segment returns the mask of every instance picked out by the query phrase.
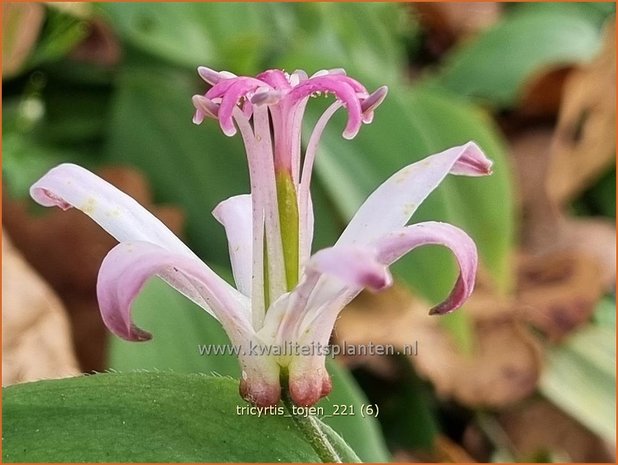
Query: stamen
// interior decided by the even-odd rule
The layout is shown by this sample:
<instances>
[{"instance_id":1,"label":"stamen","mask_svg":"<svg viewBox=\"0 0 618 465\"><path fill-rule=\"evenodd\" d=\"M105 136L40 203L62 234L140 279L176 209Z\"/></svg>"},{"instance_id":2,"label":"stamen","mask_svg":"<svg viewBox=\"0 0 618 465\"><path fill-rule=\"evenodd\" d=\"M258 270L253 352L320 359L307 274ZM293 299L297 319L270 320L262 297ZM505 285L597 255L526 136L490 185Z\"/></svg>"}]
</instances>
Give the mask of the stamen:
<instances>
[{"instance_id":1,"label":"stamen","mask_svg":"<svg viewBox=\"0 0 618 465\"><path fill-rule=\"evenodd\" d=\"M362 113L367 113L372 111L376 109L384 100L388 92L388 86L382 86L375 91L371 94L365 99L361 103L361 109Z\"/></svg>"},{"instance_id":2,"label":"stamen","mask_svg":"<svg viewBox=\"0 0 618 465\"><path fill-rule=\"evenodd\" d=\"M200 66L197 70L199 75L203 80L209 84L214 85L218 83L222 78L221 73L204 66Z\"/></svg>"},{"instance_id":3,"label":"stamen","mask_svg":"<svg viewBox=\"0 0 618 465\"><path fill-rule=\"evenodd\" d=\"M219 106L215 103L209 99L201 95L194 95L192 98L192 102L196 109L200 111L205 115L216 119L218 114Z\"/></svg>"},{"instance_id":4,"label":"stamen","mask_svg":"<svg viewBox=\"0 0 618 465\"><path fill-rule=\"evenodd\" d=\"M252 96L250 100L252 104L257 105L272 105L278 103L281 98L281 92L277 91L269 90L261 91L256 93Z\"/></svg>"},{"instance_id":5,"label":"stamen","mask_svg":"<svg viewBox=\"0 0 618 465\"><path fill-rule=\"evenodd\" d=\"M223 70L219 72L222 78L226 79L230 79L238 77L237 75L231 72Z\"/></svg>"},{"instance_id":6,"label":"stamen","mask_svg":"<svg viewBox=\"0 0 618 465\"><path fill-rule=\"evenodd\" d=\"M319 70L312 75L311 75L310 79L314 79L313 78L326 76L329 74L329 70L323 69L321 70Z\"/></svg>"},{"instance_id":7,"label":"stamen","mask_svg":"<svg viewBox=\"0 0 618 465\"><path fill-rule=\"evenodd\" d=\"M290 83L293 87L297 85L301 82L306 80L309 79L308 75L304 70L300 69L294 71L290 77Z\"/></svg>"}]
</instances>

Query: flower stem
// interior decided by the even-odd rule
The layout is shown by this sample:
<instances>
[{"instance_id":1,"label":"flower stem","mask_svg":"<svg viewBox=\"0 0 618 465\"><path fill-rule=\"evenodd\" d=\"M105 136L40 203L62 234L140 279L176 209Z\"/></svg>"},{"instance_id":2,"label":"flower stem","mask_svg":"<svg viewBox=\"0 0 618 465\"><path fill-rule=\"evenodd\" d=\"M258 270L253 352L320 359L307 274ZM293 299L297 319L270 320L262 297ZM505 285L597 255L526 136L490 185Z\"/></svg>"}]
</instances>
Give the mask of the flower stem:
<instances>
[{"instance_id":1,"label":"flower stem","mask_svg":"<svg viewBox=\"0 0 618 465\"><path fill-rule=\"evenodd\" d=\"M284 405L290 414L295 424L310 444L322 462L327 463L343 463L342 459L320 426L317 419L313 415L303 416L294 414L294 405L290 396L287 382L282 387L282 400Z\"/></svg>"}]
</instances>

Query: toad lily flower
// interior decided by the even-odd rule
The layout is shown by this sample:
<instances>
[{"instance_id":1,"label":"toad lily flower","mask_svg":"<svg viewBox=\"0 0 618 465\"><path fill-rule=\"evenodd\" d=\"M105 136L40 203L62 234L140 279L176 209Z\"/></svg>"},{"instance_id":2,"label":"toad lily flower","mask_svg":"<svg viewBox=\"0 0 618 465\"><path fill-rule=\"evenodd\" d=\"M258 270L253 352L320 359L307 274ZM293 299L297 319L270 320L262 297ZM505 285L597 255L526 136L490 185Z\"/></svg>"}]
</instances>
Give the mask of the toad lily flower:
<instances>
[{"instance_id":1,"label":"toad lily flower","mask_svg":"<svg viewBox=\"0 0 618 465\"><path fill-rule=\"evenodd\" d=\"M357 134L362 124L372 122L373 112L388 92L385 86L369 94L363 86L340 70L320 71L311 77L299 70L290 75L272 69L255 77L240 77L202 67L197 72L212 87L203 95L194 96L194 122L199 124L207 117L216 119L228 137L240 131L246 148L252 194L234 196L220 203L212 213L223 226L228 239L230 259L236 287L230 285L205 264L162 223L130 197L83 168L66 163L51 170L31 187L31 195L40 205L80 209L121 242L103 259L96 288L103 321L114 334L126 340L145 341L151 335L133 325L130 306L147 280L156 275L204 309L221 323L238 351L242 372L240 391L244 399L263 407L279 402L283 383L294 403L309 407L331 391L331 382L325 367L325 353L314 348L326 347L339 312L363 289L380 290L392 284L388 266L419 245L439 244L452 250L461 272L448 298L430 311L441 315L460 307L473 291L478 256L474 242L461 230L447 223L427 222L405 226L417 208L448 174L474 176L489 174L491 163L474 143L454 147L403 168L378 187L361 206L335 245L311 255L313 215L309 185L319 139L330 117L343 106L348 114L343 136L349 139ZM303 151L301 140L302 115L310 97L321 93L333 94L336 99L318 120ZM303 350L280 350L293 347Z\"/></svg>"}]
</instances>

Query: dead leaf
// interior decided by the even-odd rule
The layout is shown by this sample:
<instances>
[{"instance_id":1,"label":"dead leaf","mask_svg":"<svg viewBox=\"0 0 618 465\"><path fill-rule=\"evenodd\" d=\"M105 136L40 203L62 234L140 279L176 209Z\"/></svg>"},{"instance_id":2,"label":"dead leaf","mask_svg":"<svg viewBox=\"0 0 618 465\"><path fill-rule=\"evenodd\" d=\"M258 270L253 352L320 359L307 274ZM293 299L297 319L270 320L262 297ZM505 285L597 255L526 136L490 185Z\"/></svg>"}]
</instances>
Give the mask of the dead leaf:
<instances>
[{"instance_id":1,"label":"dead leaf","mask_svg":"<svg viewBox=\"0 0 618 465\"><path fill-rule=\"evenodd\" d=\"M99 19L95 18L88 23L88 32L86 36L71 52L70 57L78 61L87 62L109 67L118 64L121 58L121 46L110 25Z\"/></svg>"},{"instance_id":2,"label":"dead leaf","mask_svg":"<svg viewBox=\"0 0 618 465\"><path fill-rule=\"evenodd\" d=\"M508 319L501 320L491 320L476 323L473 354L465 354L455 345L449 335L438 323L428 324L419 341L419 345L426 348L413 361L419 373L432 380L440 396L453 397L465 405L472 407L495 408L510 404L527 396L535 390L541 367L541 351L537 343L527 331L516 320Z\"/></svg>"},{"instance_id":3,"label":"dead leaf","mask_svg":"<svg viewBox=\"0 0 618 465\"><path fill-rule=\"evenodd\" d=\"M3 78L10 78L18 73L30 55L39 35L45 14L45 10L43 5L35 3L3 3L2 36L2 72Z\"/></svg>"},{"instance_id":4,"label":"dead leaf","mask_svg":"<svg viewBox=\"0 0 618 465\"><path fill-rule=\"evenodd\" d=\"M436 439L434 460L438 463L473 463L477 462L459 445L444 435L438 435Z\"/></svg>"},{"instance_id":5,"label":"dead leaf","mask_svg":"<svg viewBox=\"0 0 618 465\"><path fill-rule=\"evenodd\" d=\"M57 378L78 375L79 371L74 352L67 315L59 299L38 274L30 267L19 253L12 245L7 235L3 233L2 256L2 297L3 301L2 330L2 384L4 385L49 378Z\"/></svg>"},{"instance_id":6,"label":"dead leaf","mask_svg":"<svg viewBox=\"0 0 618 465\"><path fill-rule=\"evenodd\" d=\"M566 83L556 132L553 143L547 181L548 194L551 200L557 204L562 205L572 199L615 162L616 94L616 61L615 26L612 22L606 30L603 48L599 56L587 65L575 70L569 77Z\"/></svg>"},{"instance_id":7,"label":"dead leaf","mask_svg":"<svg viewBox=\"0 0 618 465\"><path fill-rule=\"evenodd\" d=\"M575 251L537 256L523 256L520 264L517 295L518 309L523 313L522 317L544 333L553 342L557 342L587 322L595 310L597 303L604 293L602 284L599 278L599 266L596 260Z\"/></svg>"},{"instance_id":8,"label":"dead leaf","mask_svg":"<svg viewBox=\"0 0 618 465\"><path fill-rule=\"evenodd\" d=\"M615 282L616 270L615 256L616 244L615 224L609 220L599 219L581 219L571 218L561 211L559 205L548 196L546 180L550 175L549 156L552 138L551 131L547 129L531 130L521 134L512 141L512 152L518 184L520 214L521 218L521 242L524 253L540 259L556 254L573 254L596 262L598 270L596 277L598 282L606 291L610 290ZM596 289L598 286L596 282L592 287Z\"/></svg>"},{"instance_id":9,"label":"dead leaf","mask_svg":"<svg viewBox=\"0 0 618 465\"><path fill-rule=\"evenodd\" d=\"M525 403L500 414L499 421L518 454L518 461L535 461L540 456L542 457L552 453L569 462L583 463L614 462L615 458L608 447L596 436L548 401L539 398L530 400Z\"/></svg>"},{"instance_id":10,"label":"dead leaf","mask_svg":"<svg viewBox=\"0 0 618 465\"><path fill-rule=\"evenodd\" d=\"M436 438L431 452L422 450L411 451L403 449L395 450L393 454L393 461L397 463L477 463L460 445L453 441L445 435L439 434Z\"/></svg>"},{"instance_id":11,"label":"dead leaf","mask_svg":"<svg viewBox=\"0 0 618 465\"><path fill-rule=\"evenodd\" d=\"M30 214L27 207L28 201L11 201L6 194L3 199L3 223L28 261L45 279L59 295L69 312L78 358L83 371L101 370L105 368L105 342L108 334L100 318L96 296L96 282L100 265L106 254L117 242L87 216L75 209L64 211L57 209L47 209L37 216ZM132 168L111 168L100 171L101 176L148 208L171 229L178 233L183 223L183 216L177 208L159 206L152 209L151 193L143 175Z\"/></svg>"},{"instance_id":12,"label":"dead leaf","mask_svg":"<svg viewBox=\"0 0 618 465\"><path fill-rule=\"evenodd\" d=\"M553 134L553 130L548 128L540 128L519 133L511 139L511 152L517 185L518 200L521 222L521 244L525 250L541 250L550 245L558 232L560 215L558 208L550 200L547 194L545 181L548 173L549 155Z\"/></svg>"},{"instance_id":13,"label":"dead leaf","mask_svg":"<svg viewBox=\"0 0 618 465\"><path fill-rule=\"evenodd\" d=\"M566 82L573 70L573 66L560 66L547 69L542 69L533 74L524 85L517 105L519 116L528 119L555 118L559 111L563 95L563 90Z\"/></svg>"},{"instance_id":14,"label":"dead leaf","mask_svg":"<svg viewBox=\"0 0 618 465\"><path fill-rule=\"evenodd\" d=\"M535 389L540 372L540 346L515 319L505 316L475 322L475 345L473 354L463 354L452 341L448 332L440 323L438 318L427 316L429 306L401 287L397 286L379 294L363 294L344 311L337 324L336 337L339 343L344 341L349 344L391 344L400 350L418 340L418 353L409 357L420 376L430 379L440 396L454 399L470 407L497 407L512 403L527 396Z\"/></svg>"},{"instance_id":15,"label":"dead leaf","mask_svg":"<svg viewBox=\"0 0 618 465\"><path fill-rule=\"evenodd\" d=\"M616 274L616 229L615 222L604 218L592 218L588 219L572 218L566 218L561 225L560 234L556 239L555 250L565 250L569 247L573 250L595 260L599 270L598 278L604 290L608 292L615 288Z\"/></svg>"},{"instance_id":16,"label":"dead leaf","mask_svg":"<svg viewBox=\"0 0 618 465\"><path fill-rule=\"evenodd\" d=\"M427 45L434 54L438 55L443 53L457 42L469 38L494 25L500 20L503 6L495 2L471 2L461 3L447 2L443 3L429 2L420 2L410 5L417 13L417 17L421 24L427 30Z\"/></svg>"}]
</instances>

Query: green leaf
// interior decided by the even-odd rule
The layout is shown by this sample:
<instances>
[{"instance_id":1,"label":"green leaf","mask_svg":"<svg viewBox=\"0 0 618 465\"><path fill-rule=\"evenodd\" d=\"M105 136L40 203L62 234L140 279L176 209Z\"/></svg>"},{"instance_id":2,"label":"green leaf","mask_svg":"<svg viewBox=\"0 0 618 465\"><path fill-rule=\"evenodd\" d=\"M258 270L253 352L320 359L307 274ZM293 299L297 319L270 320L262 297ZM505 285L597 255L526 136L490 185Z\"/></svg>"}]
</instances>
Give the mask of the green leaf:
<instances>
[{"instance_id":1,"label":"green leaf","mask_svg":"<svg viewBox=\"0 0 618 465\"><path fill-rule=\"evenodd\" d=\"M481 260L500 290L507 292L511 284L510 254L514 232L514 216L510 177L502 142L488 117L476 107L463 103L453 96L424 89L410 89L393 86L384 104L378 109L373 124L363 128L357 138L352 141L343 141L340 135L341 120L326 131L317 159L318 174L343 217L349 219L369 194L398 169L439 151L474 139L494 162L494 175L482 178L450 177L422 204L412 222L431 220L446 221L461 227L470 234L477 244ZM395 268L401 277L420 293L436 303L446 296L456 277L454 262L448 251L438 248L422 248L398 263ZM453 333L465 349L471 339L464 315L447 316ZM315 229L321 227L318 218Z\"/></svg>"},{"instance_id":2,"label":"green leaf","mask_svg":"<svg viewBox=\"0 0 618 465\"><path fill-rule=\"evenodd\" d=\"M612 218L616 218L616 170L614 166L613 168L609 170L575 201L574 207L579 216L593 216L602 215Z\"/></svg>"},{"instance_id":3,"label":"green leaf","mask_svg":"<svg viewBox=\"0 0 618 465\"><path fill-rule=\"evenodd\" d=\"M387 101L378 109L372 126L365 127L354 141L343 141L335 124L326 131L317 161L318 173L344 217L350 218L369 194L398 169L439 151L474 139L494 162L493 175L481 178L449 176L418 210L412 221L438 220L452 222L467 231L477 243L482 260L503 290L509 287L510 272L508 256L513 243L513 204L510 179L503 144L489 118L477 108L464 103L452 96L423 89L410 90L397 87L391 88ZM438 256L434 253L414 262L413 267L402 268L402 274L425 295L433 299L443 298L451 283L453 266L448 264L443 272L444 256L437 264Z\"/></svg>"},{"instance_id":4,"label":"green leaf","mask_svg":"<svg viewBox=\"0 0 618 465\"><path fill-rule=\"evenodd\" d=\"M615 439L616 423L615 393L616 389L615 360L616 351L615 332L615 304L604 301L599 305L600 318L598 324L591 324L579 331L564 344L551 350L547 356L546 367L540 384L542 393L592 431L600 435L605 440L612 443ZM607 311L613 306L613 318L608 318Z\"/></svg>"},{"instance_id":5,"label":"green leaf","mask_svg":"<svg viewBox=\"0 0 618 465\"><path fill-rule=\"evenodd\" d=\"M28 192L31 185L47 171L56 165L63 162L85 162L85 157L74 149L53 144L43 139L41 128L44 124L36 115L43 104L40 100L33 97L25 97L21 99L12 99L4 105L2 150L3 156L2 170L4 183L8 190L8 194L16 198L28 197Z\"/></svg>"},{"instance_id":6,"label":"green leaf","mask_svg":"<svg viewBox=\"0 0 618 465\"><path fill-rule=\"evenodd\" d=\"M88 27L85 21L77 17L55 8L46 8L46 21L36 48L28 61L28 66L33 67L40 66L41 64L55 61L65 56L82 40L88 35Z\"/></svg>"},{"instance_id":7,"label":"green leaf","mask_svg":"<svg viewBox=\"0 0 618 465\"><path fill-rule=\"evenodd\" d=\"M228 67L238 73L249 72L255 69L267 52L274 24L268 8L250 3L163 3L151 4L129 3L105 3L99 5L108 16L112 26L125 42L141 50L174 64L194 69L199 65Z\"/></svg>"},{"instance_id":8,"label":"green leaf","mask_svg":"<svg viewBox=\"0 0 618 465\"><path fill-rule=\"evenodd\" d=\"M595 311L594 316L594 322L599 326L608 328L615 329L616 325L616 309L615 300L612 298L606 297L599 302Z\"/></svg>"},{"instance_id":9,"label":"green leaf","mask_svg":"<svg viewBox=\"0 0 618 465\"><path fill-rule=\"evenodd\" d=\"M525 83L534 73L550 67L568 65L585 61L593 57L600 47L600 32L593 18L567 10L555 9L551 11L530 11L512 15L472 41L464 43L447 57L443 69L431 80L431 84L446 88L458 94L480 98L496 106L508 106L514 104Z\"/></svg>"},{"instance_id":10,"label":"green leaf","mask_svg":"<svg viewBox=\"0 0 618 465\"><path fill-rule=\"evenodd\" d=\"M154 334L152 341L141 343L130 343L114 337L109 340L108 366L116 371L152 370L165 371L172 370L179 373L199 373L224 375L239 379L240 372L237 358L229 355L201 356L198 345L209 344L227 345L229 341L219 323L190 301L156 278L150 281L134 303L134 314L136 323ZM370 462L384 462L390 459L375 419L355 415L327 417L323 421L336 430L354 449L363 460ZM326 416L331 415L335 404L354 405L356 412L360 412L361 406L368 402L349 373L335 362L329 360L327 366L333 382L333 392L318 404L323 407Z\"/></svg>"},{"instance_id":11,"label":"green leaf","mask_svg":"<svg viewBox=\"0 0 618 465\"><path fill-rule=\"evenodd\" d=\"M59 380L30 383L3 388L3 462L309 462L321 461L284 410L278 415L242 415L242 408L247 406L238 396L236 381L225 378L164 373L136 373L132 374L104 374ZM329 427L317 423L345 461L357 461L356 455Z\"/></svg>"},{"instance_id":12,"label":"green leaf","mask_svg":"<svg viewBox=\"0 0 618 465\"><path fill-rule=\"evenodd\" d=\"M430 386L419 378L405 357L399 357L397 361L403 377L398 380L385 400L382 423L388 432L387 437L398 447L406 449L422 449L426 451L432 451L436 440L441 430L437 420L436 407Z\"/></svg>"},{"instance_id":13,"label":"green leaf","mask_svg":"<svg viewBox=\"0 0 618 465\"><path fill-rule=\"evenodd\" d=\"M537 14L540 12L563 14L569 13L574 15L578 15L582 17L599 28L603 27L606 21L614 15L616 10L616 4L613 2L522 2L509 5L512 7L512 14Z\"/></svg>"},{"instance_id":14,"label":"green leaf","mask_svg":"<svg viewBox=\"0 0 618 465\"><path fill-rule=\"evenodd\" d=\"M329 359L326 366L331 378L333 386L332 393L318 403L317 407L323 407L325 416L321 418L323 422L334 429L354 450L364 462L381 463L390 461L391 459L378 422L372 417L364 417L361 413L368 402L366 397L348 370L335 361ZM349 411L355 414L348 416L340 415L333 415L337 406L353 406ZM339 412L343 411L339 407Z\"/></svg>"},{"instance_id":15,"label":"green leaf","mask_svg":"<svg viewBox=\"0 0 618 465\"><path fill-rule=\"evenodd\" d=\"M140 293L133 306L133 314L137 325L152 333L154 338L150 341L137 343L125 341L110 335L108 355L108 366L115 371L125 372L139 370L173 371L179 373L194 373L213 374L232 377L239 379L240 371L237 358L232 355L203 356L200 352L200 346L208 344L229 345L229 339L219 323L202 309L158 279L152 279Z\"/></svg>"},{"instance_id":16,"label":"green leaf","mask_svg":"<svg viewBox=\"0 0 618 465\"><path fill-rule=\"evenodd\" d=\"M277 66L284 69L304 69L310 72L324 69L344 67L353 77L359 74L391 82L401 78L405 58L402 40L411 28L410 18L403 9L401 5L389 3L319 3L294 4L295 31L293 36L286 37L285 46L276 60Z\"/></svg>"},{"instance_id":17,"label":"green leaf","mask_svg":"<svg viewBox=\"0 0 618 465\"><path fill-rule=\"evenodd\" d=\"M199 255L213 263L228 264L227 244L223 229L210 213L217 204L231 195L247 193L249 188L246 160L242 143L239 137L231 138L222 135L218 124L211 120L198 127L190 121L194 111L190 97L203 88L195 74L159 66L151 68L128 68L118 76L118 92L112 104L112 114L107 149L109 163L130 164L138 167L147 175L154 188L155 198L181 205L187 215L186 233L189 243Z\"/></svg>"},{"instance_id":18,"label":"green leaf","mask_svg":"<svg viewBox=\"0 0 618 465\"><path fill-rule=\"evenodd\" d=\"M406 16L399 5L351 3L340 5L330 3L294 4L269 3L260 5L248 3L184 3L147 5L105 3L100 6L109 17L110 23L127 44L174 64L194 68L199 65L229 69L237 73L255 73L267 62L274 60L289 70L296 68L314 70L331 67L339 67L346 63L375 76L397 76L402 65L403 51L399 38L403 36Z\"/></svg>"},{"instance_id":19,"label":"green leaf","mask_svg":"<svg viewBox=\"0 0 618 465\"><path fill-rule=\"evenodd\" d=\"M3 181L8 189L8 193L13 197L18 198L27 197L30 186L49 169L63 161L67 161L71 156L52 148L40 146L23 134L9 132L4 135L2 142L3 163L2 165Z\"/></svg>"}]
</instances>

